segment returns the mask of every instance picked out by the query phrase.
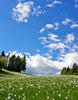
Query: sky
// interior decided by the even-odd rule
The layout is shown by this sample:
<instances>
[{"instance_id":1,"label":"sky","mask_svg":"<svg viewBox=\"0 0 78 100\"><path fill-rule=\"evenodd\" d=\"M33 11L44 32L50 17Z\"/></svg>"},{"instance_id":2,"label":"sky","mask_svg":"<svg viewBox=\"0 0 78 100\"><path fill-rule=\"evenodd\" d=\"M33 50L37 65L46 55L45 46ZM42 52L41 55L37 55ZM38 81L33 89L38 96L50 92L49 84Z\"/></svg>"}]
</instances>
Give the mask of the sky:
<instances>
[{"instance_id":1,"label":"sky","mask_svg":"<svg viewBox=\"0 0 78 100\"><path fill-rule=\"evenodd\" d=\"M31 74L42 75L59 75L63 67L68 67L72 68L73 64L76 63L78 64L78 0L1 0L0 3L1 4L0 7L0 51L1 53L4 49L6 56L7 54L7 53L19 55L20 55L21 58L24 55L26 55L27 59L27 63L26 68L28 69L24 72Z\"/></svg>"}]
</instances>

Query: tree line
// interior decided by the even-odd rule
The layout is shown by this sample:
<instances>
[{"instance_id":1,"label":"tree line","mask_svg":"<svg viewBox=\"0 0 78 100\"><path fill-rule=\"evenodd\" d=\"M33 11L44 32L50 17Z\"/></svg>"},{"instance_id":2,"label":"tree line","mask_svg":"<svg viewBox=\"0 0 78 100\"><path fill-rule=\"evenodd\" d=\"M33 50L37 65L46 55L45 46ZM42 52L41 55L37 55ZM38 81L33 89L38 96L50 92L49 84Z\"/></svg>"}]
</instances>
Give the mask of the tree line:
<instances>
[{"instance_id":1,"label":"tree line","mask_svg":"<svg viewBox=\"0 0 78 100\"><path fill-rule=\"evenodd\" d=\"M0 56L0 72L2 68L12 71L21 72L21 71L25 71L26 69L26 56L24 55L22 59L19 55L17 57L15 54L13 55L8 54L7 57L4 52L3 50Z\"/></svg>"},{"instance_id":2,"label":"tree line","mask_svg":"<svg viewBox=\"0 0 78 100\"><path fill-rule=\"evenodd\" d=\"M75 62L72 67L73 68L66 67L68 68L64 67L63 68L61 72L61 75L78 75L78 66Z\"/></svg>"}]
</instances>

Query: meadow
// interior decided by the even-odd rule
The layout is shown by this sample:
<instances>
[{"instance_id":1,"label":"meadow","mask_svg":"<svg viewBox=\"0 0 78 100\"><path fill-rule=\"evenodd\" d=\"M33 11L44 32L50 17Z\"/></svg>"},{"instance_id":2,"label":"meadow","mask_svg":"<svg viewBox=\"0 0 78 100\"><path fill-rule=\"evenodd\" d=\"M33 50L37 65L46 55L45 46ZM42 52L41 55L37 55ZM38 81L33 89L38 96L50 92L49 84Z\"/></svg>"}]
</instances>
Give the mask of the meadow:
<instances>
[{"instance_id":1,"label":"meadow","mask_svg":"<svg viewBox=\"0 0 78 100\"><path fill-rule=\"evenodd\" d=\"M0 74L0 100L78 100L78 76L74 75L70 75L66 76L67 75L62 76L64 75L48 76L36 76L24 74L19 73L15 72L6 71L6 72Z\"/></svg>"}]
</instances>

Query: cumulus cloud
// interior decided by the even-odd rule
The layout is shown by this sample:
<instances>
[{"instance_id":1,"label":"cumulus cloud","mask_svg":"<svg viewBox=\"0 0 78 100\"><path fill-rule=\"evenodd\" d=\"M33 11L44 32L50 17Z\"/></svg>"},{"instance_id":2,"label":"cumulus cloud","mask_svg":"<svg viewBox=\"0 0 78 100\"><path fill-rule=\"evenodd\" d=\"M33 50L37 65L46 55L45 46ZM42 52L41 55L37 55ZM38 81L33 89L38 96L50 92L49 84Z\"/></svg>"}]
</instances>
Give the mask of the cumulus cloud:
<instances>
[{"instance_id":1,"label":"cumulus cloud","mask_svg":"<svg viewBox=\"0 0 78 100\"><path fill-rule=\"evenodd\" d=\"M39 37L38 40L42 40L41 44L45 44L50 42L48 40L47 42L47 37Z\"/></svg>"},{"instance_id":2,"label":"cumulus cloud","mask_svg":"<svg viewBox=\"0 0 78 100\"><path fill-rule=\"evenodd\" d=\"M61 41L61 39L57 39L58 37L58 36L54 34L48 34L48 37L49 39L54 41L55 42Z\"/></svg>"},{"instance_id":3,"label":"cumulus cloud","mask_svg":"<svg viewBox=\"0 0 78 100\"><path fill-rule=\"evenodd\" d=\"M62 21L62 24L66 25L70 22L72 22L72 20L68 18L66 18L65 21Z\"/></svg>"},{"instance_id":4,"label":"cumulus cloud","mask_svg":"<svg viewBox=\"0 0 78 100\"><path fill-rule=\"evenodd\" d=\"M43 26L42 29L41 28L40 33L41 33L45 31L45 28Z\"/></svg>"},{"instance_id":5,"label":"cumulus cloud","mask_svg":"<svg viewBox=\"0 0 78 100\"><path fill-rule=\"evenodd\" d=\"M78 23L77 25L74 21L70 28L78 28Z\"/></svg>"},{"instance_id":6,"label":"cumulus cloud","mask_svg":"<svg viewBox=\"0 0 78 100\"><path fill-rule=\"evenodd\" d=\"M14 53L17 57L18 55L22 58L23 58L23 54L22 53L18 53L17 50L15 51L8 51L10 52L5 54L7 55L10 54L10 56L14 55Z\"/></svg>"},{"instance_id":7,"label":"cumulus cloud","mask_svg":"<svg viewBox=\"0 0 78 100\"><path fill-rule=\"evenodd\" d=\"M44 28L43 26L40 30L40 33L42 33L47 29L52 29L57 30L59 25L59 24L60 23L56 22L53 24L46 24Z\"/></svg>"},{"instance_id":8,"label":"cumulus cloud","mask_svg":"<svg viewBox=\"0 0 78 100\"><path fill-rule=\"evenodd\" d=\"M50 43L49 45L43 46L45 47L56 50L59 49L70 48L68 46L63 43L59 42L61 43Z\"/></svg>"},{"instance_id":9,"label":"cumulus cloud","mask_svg":"<svg viewBox=\"0 0 78 100\"><path fill-rule=\"evenodd\" d=\"M58 54L63 54L68 50L69 51L71 47L70 48L70 43L71 45L72 41L74 41L74 35L72 34L67 34L66 39L64 40L59 39L58 36L59 35L53 34L48 34L48 37L41 37L37 39L40 40L41 40L41 44L44 44L44 48L48 48L48 52L51 53L53 53L53 51L58 50ZM68 45L68 43L69 43L69 44Z\"/></svg>"},{"instance_id":10,"label":"cumulus cloud","mask_svg":"<svg viewBox=\"0 0 78 100\"><path fill-rule=\"evenodd\" d=\"M55 24L55 26L54 30L57 30L59 25L59 23L57 22L53 23Z\"/></svg>"},{"instance_id":11,"label":"cumulus cloud","mask_svg":"<svg viewBox=\"0 0 78 100\"><path fill-rule=\"evenodd\" d=\"M63 2L55 0L50 4L47 4L47 7L53 7L57 4L61 4Z\"/></svg>"},{"instance_id":12,"label":"cumulus cloud","mask_svg":"<svg viewBox=\"0 0 78 100\"><path fill-rule=\"evenodd\" d=\"M75 38L73 34L67 34L66 38L64 42L67 43L72 43L70 42L74 41Z\"/></svg>"},{"instance_id":13,"label":"cumulus cloud","mask_svg":"<svg viewBox=\"0 0 78 100\"><path fill-rule=\"evenodd\" d=\"M78 0L75 0L75 8L78 8Z\"/></svg>"},{"instance_id":14,"label":"cumulus cloud","mask_svg":"<svg viewBox=\"0 0 78 100\"><path fill-rule=\"evenodd\" d=\"M58 73L58 71L59 73L61 69L62 68L58 67L57 66L59 62L58 61L54 62L51 60L38 54L37 54L33 56L31 56L28 58L27 59L27 68L26 72L28 73L42 75L54 75Z\"/></svg>"},{"instance_id":15,"label":"cumulus cloud","mask_svg":"<svg viewBox=\"0 0 78 100\"><path fill-rule=\"evenodd\" d=\"M54 61L49 58L51 55L47 53L45 55L47 56L45 57L39 54L36 54L31 56L31 54L30 53L26 53L25 51L25 55L28 57L26 57L27 59L27 63L26 68L27 68L25 72L30 74L43 75L56 75L61 72L61 71L63 67L68 67L66 66L72 67L73 64L76 63L78 64L78 53L77 52L69 53L68 53L64 55L60 55L62 56L57 59L61 59L61 61L57 60ZM19 55L21 57L23 57L23 54L16 51L12 51L14 52L10 51L11 56L12 55L15 54L16 56ZM8 54L7 52L6 55Z\"/></svg>"},{"instance_id":16,"label":"cumulus cloud","mask_svg":"<svg viewBox=\"0 0 78 100\"><path fill-rule=\"evenodd\" d=\"M57 60L54 61L49 59L49 58L42 56L38 54L33 55L35 56L29 56L31 57L27 58L27 68L26 72L28 73L42 75L55 75L61 72L61 69L64 67L68 67L66 66L72 67L73 64L76 63L78 64L78 53L76 52L74 53L68 53L65 55L63 55L61 59L63 60L61 61L55 61Z\"/></svg>"},{"instance_id":17,"label":"cumulus cloud","mask_svg":"<svg viewBox=\"0 0 78 100\"><path fill-rule=\"evenodd\" d=\"M39 48L38 50L37 48L37 52L40 52Z\"/></svg>"},{"instance_id":18,"label":"cumulus cloud","mask_svg":"<svg viewBox=\"0 0 78 100\"><path fill-rule=\"evenodd\" d=\"M63 55L63 59L62 60L65 64L67 66L72 67L73 64L76 63L78 64L77 60L78 62L78 53L76 52L72 52L74 53L68 53L65 55Z\"/></svg>"},{"instance_id":19,"label":"cumulus cloud","mask_svg":"<svg viewBox=\"0 0 78 100\"><path fill-rule=\"evenodd\" d=\"M52 24L46 24L45 28L47 28L51 29L55 26Z\"/></svg>"},{"instance_id":20,"label":"cumulus cloud","mask_svg":"<svg viewBox=\"0 0 78 100\"><path fill-rule=\"evenodd\" d=\"M25 2L23 3L19 1L19 3L17 4L15 8L13 8L13 14L12 12L13 16L13 19L19 22L26 22L27 24L28 20L28 17L29 19L30 15L34 15L39 16L40 14L44 14L46 12L41 10L40 11L41 7L39 6L35 7L34 4L35 3L31 1Z\"/></svg>"}]
</instances>

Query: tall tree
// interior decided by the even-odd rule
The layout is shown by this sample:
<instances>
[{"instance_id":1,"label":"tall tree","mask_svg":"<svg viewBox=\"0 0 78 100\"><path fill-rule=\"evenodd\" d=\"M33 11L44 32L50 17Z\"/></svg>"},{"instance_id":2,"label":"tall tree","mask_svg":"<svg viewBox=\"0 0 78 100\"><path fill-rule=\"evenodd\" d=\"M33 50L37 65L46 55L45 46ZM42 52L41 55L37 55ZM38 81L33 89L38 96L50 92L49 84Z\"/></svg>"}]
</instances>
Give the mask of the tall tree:
<instances>
[{"instance_id":1,"label":"tall tree","mask_svg":"<svg viewBox=\"0 0 78 100\"><path fill-rule=\"evenodd\" d=\"M22 66L21 68L22 64L20 56L18 55L16 58L16 70L17 72L21 72L22 68Z\"/></svg>"},{"instance_id":2,"label":"tall tree","mask_svg":"<svg viewBox=\"0 0 78 100\"><path fill-rule=\"evenodd\" d=\"M1 68L5 67L4 66L4 64L0 59L0 71L1 73Z\"/></svg>"},{"instance_id":3,"label":"tall tree","mask_svg":"<svg viewBox=\"0 0 78 100\"><path fill-rule=\"evenodd\" d=\"M12 55L9 60L8 65L8 70L15 71L19 72L27 70L26 69L26 56L23 56L23 58L20 58L20 56L15 57L17 56L13 55Z\"/></svg>"},{"instance_id":4,"label":"tall tree","mask_svg":"<svg viewBox=\"0 0 78 100\"><path fill-rule=\"evenodd\" d=\"M25 71L26 69L26 56L24 55L22 59L22 71Z\"/></svg>"},{"instance_id":5,"label":"tall tree","mask_svg":"<svg viewBox=\"0 0 78 100\"><path fill-rule=\"evenodd\" d=\"M5 54L3 50L1 54L1 58L3 55L5 58Z\"/></svg>"},{"instance_id":6,"label":"tall tree","mask_svg":"<svg viewBox=\"0 0 78 100\"><path fill-rule=\"evenodd\" d=\"M14 55L12 55L9 60L8 69L14 71L16 70L16 56Z\"/></svg>"},{"instance_id":7,"label":"tall tree","mask_svg":"<svg viewBox=\"0 0 78 100\"><path fill-rule=\"evenodd\" d=\"M4 65L3 68L5 68L6 70L7 66L7 61L6 57L2 56L1 58L0 56L0 61L2 61Z\"/></svg>"},{"instance_id":8,"label":"tall tree","mask_svg":"<svg viewBox=\"0 0 78 100\"><path fill-rule=\"evenodd\" d=\"M75 62L73 65L72 71L73 73L77 73L78 71L78 66Z\"/></svg>"}]
</instances>

